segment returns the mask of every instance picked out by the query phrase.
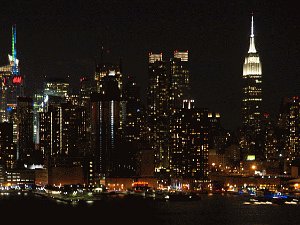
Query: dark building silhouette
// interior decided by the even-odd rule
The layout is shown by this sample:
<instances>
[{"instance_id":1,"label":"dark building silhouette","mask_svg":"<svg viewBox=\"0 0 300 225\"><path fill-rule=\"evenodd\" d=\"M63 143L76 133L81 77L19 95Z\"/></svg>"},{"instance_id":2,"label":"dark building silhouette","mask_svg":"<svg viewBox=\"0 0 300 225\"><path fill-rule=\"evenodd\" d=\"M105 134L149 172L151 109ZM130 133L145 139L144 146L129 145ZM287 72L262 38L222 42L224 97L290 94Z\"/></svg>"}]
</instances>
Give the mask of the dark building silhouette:
<instances>
[{"instance_id":1,"label":"dark building silhouette","mask_svg":"<svg viewBox=\"0 0 300 225\"><path fill-rule=\"evenodd\" d=\"M19 97L17 103L17 107L16 114L17 120L18 142L18 160L22 163L27 163L34 150L33 135L33 102L32 98L26 97Z\"/></svg>"},{"instance_id":2,"label":"dark building silhouette","mask_svg":"<svg viewBox=\"0 0 300 225\"><path fill-rule=\"evenodd\" d=\"M4 122L5 123L0 123L0 164L3 165L4 169L11 169L15 167L16 163L16 150L15 146L13 142L13 125L12 123Z\"/></svg>"},{"instance_id":3,"label":"dark building silhouette","mask_svg":"<svg viewBox=\"0 0 300 225\"><path fill-rule=\"evenodd\" d=\"M117 150L120 137L120 90L118 86L118 82L115 76L111 74L112 75L106 75L102 80L100 86L101 86L100 93L94 93L91 95L92 115L91 119L92 123L92 133L91 135L92 147L93 152L94 150L95 166L96 177L102 178L116 175L117 171L120 167Z\"/></svg>"}]
</instances>

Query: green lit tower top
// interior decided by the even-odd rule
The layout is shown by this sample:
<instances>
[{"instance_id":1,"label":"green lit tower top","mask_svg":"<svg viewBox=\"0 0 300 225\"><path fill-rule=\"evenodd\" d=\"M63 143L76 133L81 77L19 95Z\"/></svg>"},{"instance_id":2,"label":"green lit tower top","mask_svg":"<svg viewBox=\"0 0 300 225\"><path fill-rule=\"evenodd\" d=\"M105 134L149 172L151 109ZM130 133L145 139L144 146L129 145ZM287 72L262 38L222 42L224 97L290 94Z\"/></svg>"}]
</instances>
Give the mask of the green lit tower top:
<instances>
[{"instance_id":1,"label":"green lit tower top","mask_svg":"<svg viewBox=\"0 0 300 225\"><path fill-rule=\"evenodd\" d=\"M19 75L19 71L18 67L19 61L17 58L17 48L16 39L17 41L16 36L16 25L15 23L12 27L12 52L10 56L9 54L9 59L11 67L12 67L12 74L15 75Z\"/></svg>"}]
</instances>

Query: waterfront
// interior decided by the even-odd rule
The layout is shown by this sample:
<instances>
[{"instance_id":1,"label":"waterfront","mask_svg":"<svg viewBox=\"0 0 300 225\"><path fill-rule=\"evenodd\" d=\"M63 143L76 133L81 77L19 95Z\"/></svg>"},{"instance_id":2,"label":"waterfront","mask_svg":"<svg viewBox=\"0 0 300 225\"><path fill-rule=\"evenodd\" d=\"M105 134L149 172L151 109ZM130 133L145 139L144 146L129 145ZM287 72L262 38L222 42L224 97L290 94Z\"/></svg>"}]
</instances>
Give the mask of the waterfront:
<instances>
[{"instance_id":1,"label":"waterfront","mask_svg":"<svg viewBox=\"0 0 300 225\"><path fill-rule=\"evenodd\" d=\"M76 224L82 221L86 224L97 221L101 224L105 223L116 224L160 224L164 225L171 224L179 225L184 224L188 225L201 224L255 225L292 224L299 224L300 218L300 205L279 205L275 204L269 205L245 205L244 202L248 200L248 197L241 196L216 194L212 195L202 195L201 200L193 201L162 201L133 197L127 198L111 197L98 201L90 202L68 203L31 194L25 195L1 196L0 201L1 219L9 218L17 222L25 222L25 225L31 221L60 223L64 222L69 224L74 223ZM9 212L17 212L17 216L11 217ZM31 218L30 214L34 215Z\"/></svg>"}]
</instances>

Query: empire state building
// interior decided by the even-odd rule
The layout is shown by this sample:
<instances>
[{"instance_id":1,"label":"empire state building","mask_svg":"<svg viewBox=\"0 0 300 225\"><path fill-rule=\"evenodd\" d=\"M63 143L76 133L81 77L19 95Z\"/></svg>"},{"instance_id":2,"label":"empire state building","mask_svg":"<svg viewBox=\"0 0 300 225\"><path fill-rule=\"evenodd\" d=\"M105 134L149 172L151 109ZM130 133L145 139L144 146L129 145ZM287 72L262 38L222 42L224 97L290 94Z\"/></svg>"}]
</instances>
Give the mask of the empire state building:
<instances>
[{"instance_id":1,"label":"empire state building","mask_svg":"<svg viewBox=\"0 0 300 225\"><path fill-rule=\"evenodd\" d=\"M262 95L262 68L259 56L256 50L255 45L254 34L254 30L253 15L251 21L251 27L250 42L249 49L244 61L243 68L243 74L242 78L243 82L243 88L242 111L242 118L243 126L246 132L250 132L255 135L259 133L261 128L261 117Z\"/></svg>"}]
</instances>

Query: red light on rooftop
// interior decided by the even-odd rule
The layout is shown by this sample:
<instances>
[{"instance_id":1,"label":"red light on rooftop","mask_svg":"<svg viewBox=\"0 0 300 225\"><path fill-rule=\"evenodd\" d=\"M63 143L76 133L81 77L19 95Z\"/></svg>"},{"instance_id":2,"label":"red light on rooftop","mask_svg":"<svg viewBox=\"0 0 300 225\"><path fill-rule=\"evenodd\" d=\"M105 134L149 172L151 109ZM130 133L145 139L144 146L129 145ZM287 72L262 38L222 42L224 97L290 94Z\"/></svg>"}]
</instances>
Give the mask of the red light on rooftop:
<instances>
[{"instance_id":1,"label":"red light on rooftop","mask_svg":"<svg viewBox=\"0 0 300 225\"><path fill-rule=\"evenodd\" d=\"M13 76L12 83L15 84L21 84L22 82L22 77L20 76L15 76L14 78Z\"/></svg>"}]
</instances>

